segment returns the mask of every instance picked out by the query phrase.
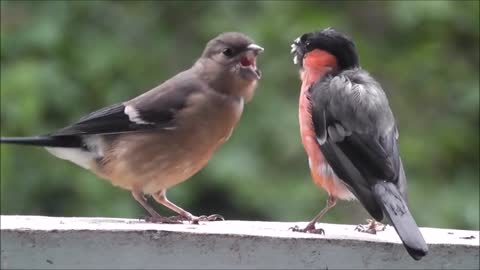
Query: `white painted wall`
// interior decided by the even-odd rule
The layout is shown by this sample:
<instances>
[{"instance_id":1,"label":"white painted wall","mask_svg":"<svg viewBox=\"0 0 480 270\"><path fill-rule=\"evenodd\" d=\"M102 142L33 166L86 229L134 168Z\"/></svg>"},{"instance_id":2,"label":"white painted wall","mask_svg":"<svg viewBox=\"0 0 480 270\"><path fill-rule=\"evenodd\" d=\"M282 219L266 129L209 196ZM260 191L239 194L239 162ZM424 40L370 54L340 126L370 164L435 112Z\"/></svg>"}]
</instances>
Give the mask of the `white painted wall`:
<instances>
[{"instance_id":1,"label":"white painted wall","mask_svg":"<svg viewBox=\"0 0 480 270\"><path fill-rule=\"evenodd\" d=\"M371 235L354 231L355 225L318 224L327 231L325 236L291 232L287 228L297 225L303 226L307 223L262 222L248 221L228 221L204 223L199 225L185 225L150 224L134 219L45 217L39 216L1 216L1 269L91 269L95 268L124 269L182 268L225 269L238 268L247 269L305 269L309 268L322 269L473 269L479 269L479 231L425 228L421 229L430 249L429 254L420 261L415 261L407 254L393 228L388 226L386 231Z\"/></svg>"}]
</instances>

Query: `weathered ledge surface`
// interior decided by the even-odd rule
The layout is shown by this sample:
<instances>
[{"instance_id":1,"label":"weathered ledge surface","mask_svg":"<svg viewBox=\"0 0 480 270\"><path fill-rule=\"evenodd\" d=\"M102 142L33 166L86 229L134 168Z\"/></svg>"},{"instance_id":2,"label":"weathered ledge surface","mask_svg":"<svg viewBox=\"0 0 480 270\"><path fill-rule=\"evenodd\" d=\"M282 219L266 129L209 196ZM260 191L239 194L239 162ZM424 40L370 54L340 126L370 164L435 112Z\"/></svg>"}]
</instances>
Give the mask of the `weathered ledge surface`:
<instances>
[{"instance_id":1,"label":"weathered ledge surface","mask_svg":"<svg viewBox=\"0 0 480 270\"><path fill-rule=\"evenodd\" d=\"M1 269L96 269L100 268L119 269L179 269L221 269L352 269L479 269L479 231L430 228L420 228L430 248L429 254L420 261L415 261L406 253L393 227L388 226L386 230L375 235L357 232L352 225L326 224L318 224L326 231L325 235L306 234L289 231L290 227L297 225L304 226L305 222L222 221L205 223L199 225L183 224L151 224L137 219L56 217L34 216L1 216Z\"/></svg>"}]
</instances>

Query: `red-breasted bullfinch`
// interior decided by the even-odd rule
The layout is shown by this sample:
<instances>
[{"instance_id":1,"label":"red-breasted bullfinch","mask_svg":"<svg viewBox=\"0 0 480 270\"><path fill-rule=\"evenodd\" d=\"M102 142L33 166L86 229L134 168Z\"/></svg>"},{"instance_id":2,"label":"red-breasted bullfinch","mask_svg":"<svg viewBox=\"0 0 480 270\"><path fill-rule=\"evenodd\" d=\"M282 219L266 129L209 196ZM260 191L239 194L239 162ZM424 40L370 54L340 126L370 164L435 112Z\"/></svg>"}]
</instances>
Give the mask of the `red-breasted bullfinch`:
<instances>
[{"instance_id":1,"label":"red-breasted bullfinch","mask_svg":"<svg viewBox=\"0 0 480 270\"><path fill-rule=\"evenodd\" d=\"M406 178L399 152L398 142L399 132L386 95L381 86L366 70L361 68L355 46L351 38L331 28L304 34L294 41L291 52L294 53L294 63L300 66L301 87L299 105L299 116L301 139L308 157L310 170L314 183L326 190L328 194L327 204L313 220L303 229L295 230L306 232L319 232L315 228L315 223L332 207L336 204L337 199L349 200L357 198L375 220L380 221L386 216L395 228L408 252L417 261L427 254L428 249L423 237L407 206L406 199ZM375 230L375 222L372 222L368 230Z\"/></svg>"}]
</instances>

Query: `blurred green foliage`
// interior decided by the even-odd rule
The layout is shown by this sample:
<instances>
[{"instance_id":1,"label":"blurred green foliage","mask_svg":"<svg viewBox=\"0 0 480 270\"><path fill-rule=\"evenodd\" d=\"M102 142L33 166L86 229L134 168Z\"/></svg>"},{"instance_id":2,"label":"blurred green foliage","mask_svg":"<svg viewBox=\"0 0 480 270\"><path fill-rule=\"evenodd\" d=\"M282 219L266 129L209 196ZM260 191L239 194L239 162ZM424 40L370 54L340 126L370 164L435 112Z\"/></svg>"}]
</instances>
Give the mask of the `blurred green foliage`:
<instances>
[{"instance_id":1,"label":"blurred green foliage","mask_svg":"<svg viewBox=\"0 0 480 270\"><path fill-rule=\"evenodd\" d=\"M171 189L168 196L171 200L196 214L220 213L229 219L309 221L324 205L326 193L314 185L309 174L306 155L300 142L297 110L300 84L296 67L289 52L291 41L302 33L331 26L350 34L356 42L362 66L370 71L384 86L399 125L401 150L409 182L409 204L419 226L479 229L479 1L292 1L205 1L1 1L1 136L25 136L42 134L64 126L93 110L138 95L191 65L200 54L209 39L224 31L242 31L267 49L257 62L264 73L254 100L246 106L243 116L233 135L204 169L190 180ZM59 160L40 148L1 145L1 213L67 216L143 217L145 213L130 196L129 192L115 187L67 161ZM343 202L325 216L323 222L362 223L368 215L357 202ZM162 207L157 207L164 215L174 214Z\"/></svg>"}]
</instances>

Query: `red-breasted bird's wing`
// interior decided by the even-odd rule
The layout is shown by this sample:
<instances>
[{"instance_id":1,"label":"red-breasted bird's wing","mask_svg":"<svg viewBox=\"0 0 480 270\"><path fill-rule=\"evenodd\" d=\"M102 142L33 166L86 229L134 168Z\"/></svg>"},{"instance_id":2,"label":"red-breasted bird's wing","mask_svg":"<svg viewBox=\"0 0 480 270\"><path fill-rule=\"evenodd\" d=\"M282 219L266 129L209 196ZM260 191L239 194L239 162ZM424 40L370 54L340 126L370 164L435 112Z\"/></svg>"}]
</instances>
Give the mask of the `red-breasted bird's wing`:
<instances>
[{"instance_id":1,"label":"red-breasted bird's wing","mask_svg":"<svg viewBox=\"0 0 480 270\"><path fill-rule=\"evenodd\" d=\"M339 178L343 180L372 216L378 220L382 220L383 216L381 208L375 199L371 189L378 181L388 181L398 184L400 164L396 137L397 132L393 115L389 107L387 99L381 87L365 70L355 69L342 72L336 76L328 75L312 86L310 90L310 97L312 105L312 115L315 131L320 148L327 161Z\"/></svg>"}]
</instances>

